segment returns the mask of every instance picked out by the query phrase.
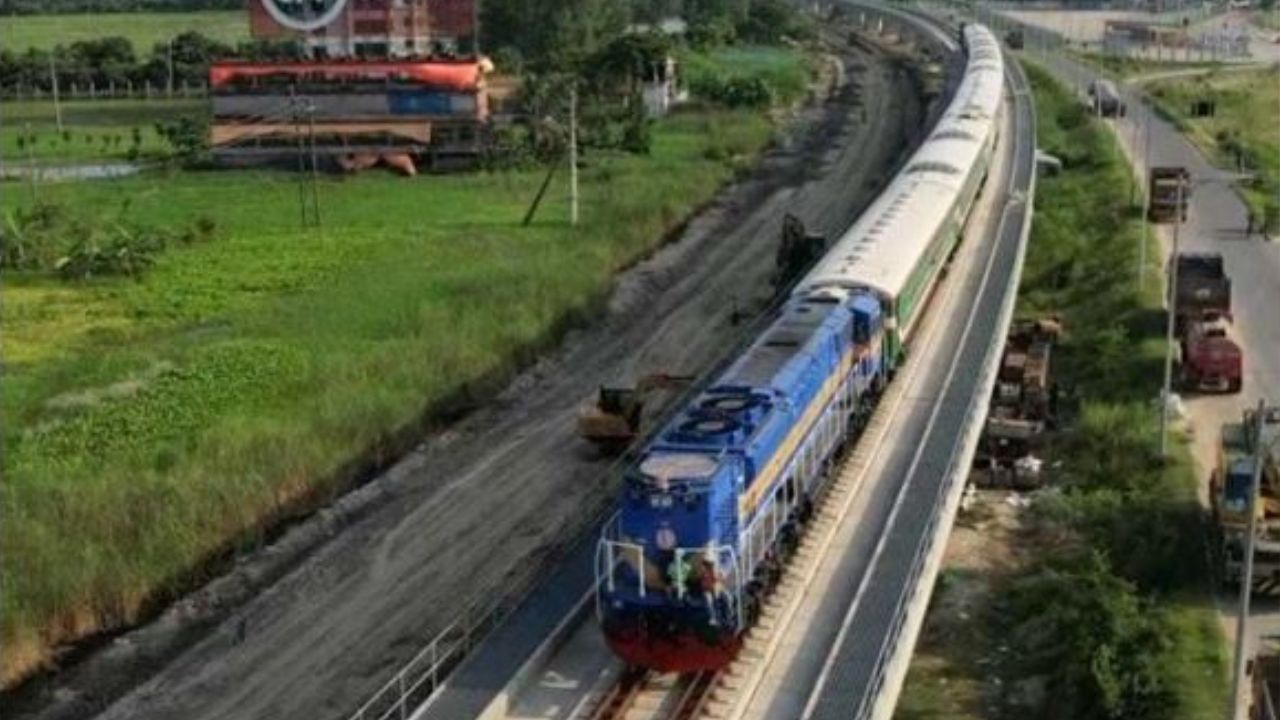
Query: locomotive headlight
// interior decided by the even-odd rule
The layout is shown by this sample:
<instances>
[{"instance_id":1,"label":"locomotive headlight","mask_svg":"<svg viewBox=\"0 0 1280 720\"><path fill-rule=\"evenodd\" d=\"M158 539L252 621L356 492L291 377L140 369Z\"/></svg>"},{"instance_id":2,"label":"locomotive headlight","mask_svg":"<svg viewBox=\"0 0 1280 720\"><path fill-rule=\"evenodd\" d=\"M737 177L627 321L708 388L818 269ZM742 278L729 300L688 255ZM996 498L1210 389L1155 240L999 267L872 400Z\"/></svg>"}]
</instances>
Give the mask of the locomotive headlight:
<instances>
[{"instance_id":1,"label":"locomotive headlight","mask_svg":"<svg viewBox=\"0 0 1280 720\"><path fill-rule=\"evenodd\" d=\"M670 509L673 505L673 499L671 495L665 494L654 494L650 496L650 503L651 507L659 509Z\"/></svg>"}]
</instances>

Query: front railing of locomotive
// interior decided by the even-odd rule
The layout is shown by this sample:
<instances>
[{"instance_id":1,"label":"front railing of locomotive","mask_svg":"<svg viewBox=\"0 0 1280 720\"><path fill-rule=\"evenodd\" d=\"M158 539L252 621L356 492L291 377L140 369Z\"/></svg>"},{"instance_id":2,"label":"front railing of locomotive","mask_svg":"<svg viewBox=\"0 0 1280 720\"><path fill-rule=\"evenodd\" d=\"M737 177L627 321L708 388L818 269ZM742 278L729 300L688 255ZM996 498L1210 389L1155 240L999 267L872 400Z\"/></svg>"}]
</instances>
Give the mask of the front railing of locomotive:
<instances>
[{"instance_id":1,"label":"front railing of locomotive","mask_svg":"<svg viewBox=\"0 0 1280 720\"><path fill-rule=\"evenodd\" d=\"M654 550L622 533L622 514L620 510L607 524L596 551L596 609L598 618L603 625L611 615L640 612L647 608L668 611L682 610L706 613L707 625L738 633L743 629L742 596L743 586L738 554L732 545L712 544L696 547L671 546Z\"/></svg>"}]
</instances>

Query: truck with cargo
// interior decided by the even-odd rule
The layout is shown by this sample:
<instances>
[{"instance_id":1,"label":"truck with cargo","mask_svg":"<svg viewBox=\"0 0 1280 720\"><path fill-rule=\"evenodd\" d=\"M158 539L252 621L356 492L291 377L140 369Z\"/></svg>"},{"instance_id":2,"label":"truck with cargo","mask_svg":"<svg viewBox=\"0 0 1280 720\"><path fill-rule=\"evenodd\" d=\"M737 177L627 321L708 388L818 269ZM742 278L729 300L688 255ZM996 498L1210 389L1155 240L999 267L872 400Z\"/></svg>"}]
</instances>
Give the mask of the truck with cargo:
<instances>
[{"instance_id":1,"label":"truck with cargo","mask_svg":"<svg viewBox=\"0 0 1280 720\"><path fill-rule=\"evenodd\" d=\"M1151 167L1149 176L1148 195L1148 219L1154 223L1185 222L1191 192L1189 172L1183 167L1165 167ZM1180 199L1179 204L1179 186L1181 186Z\"/></svg>"},{"instance_id":2,"label":"truck with cargo","mask_svg":"<svg viewBox=\"0 0 1280 720\"><path fill-rule=\"evenodd\" d=\"M1210 501L1220 541L1223 581L1229 585L1238 585L1242 579L1248 527L1250 500L1256 456L1261 456L1262 470L1256 508L1256 530L1253 584L1255 592L1280 590L1280 410L1273 408L1260 415L1254 410L1245 411L1240 422L1224 423L1220 432L1217 465L1210 478ZM1258 423L1262 425L1262 443L1258 444Z\"/></svg>"},{"instance_id":3,"label":"truck with cargo","mask_svg":"<svg viewBox=\"0 0 1280 720\"><path fill-rule=\"evenodd\" d=\"M975 456L975 481L981 485L1032 489L1040 483L1038 473L1025 471L1038 466L1038 462L1030 462L1041 449L1045 433L1055 425L1057 390L1052 377L1052 352L1061 332L1061 322L1055 317L1015 320L1008 335L982 438Z\"/></svg>"},{"instance_id":4,"label":"truck with cargo","mask_svg":"<svg viewBox=\"0 0 1280 720\"><path fill-rule=\"evenodd\" d=\"M1232 286L1230 277L1226 274L1223 256L1219 253L1194 253L1182 252L1177 256L1177 291L1175 301L1177 325L1190 320L1223 318L1229 321L1232 317Z\"/></svg>"},{"instance_id":5,"label":"truck with cargo","mask_svg":"<svg viewBox=\"0 0 1280 720\"><path fill-rule=\"evenodd\" d=\"M1239 392L1242 386L1243 368L1243 353L1232 332L1231 281L1225 272L1223 258L1219 253L1181 253L1175 258L1176 288L1173 302L1174 322L1177 339L1177 361L1179 384L1184 390Z\"/></svg>"}]
</instances>

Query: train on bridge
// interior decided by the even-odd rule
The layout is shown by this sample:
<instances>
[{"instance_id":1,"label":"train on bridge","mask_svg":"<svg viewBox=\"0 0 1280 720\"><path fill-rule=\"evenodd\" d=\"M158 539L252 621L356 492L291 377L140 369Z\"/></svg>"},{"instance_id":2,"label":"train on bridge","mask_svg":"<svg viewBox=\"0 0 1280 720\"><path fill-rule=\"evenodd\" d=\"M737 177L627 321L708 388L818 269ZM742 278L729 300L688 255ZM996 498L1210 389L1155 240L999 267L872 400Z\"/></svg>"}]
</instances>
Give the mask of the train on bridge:
<instances>
[{"instance_id":1,"label":"train on bridge","mask_svg":"<svg viewBox=\"0 0 1280 720\"><path fill-rule=\"evenodd\" d=\"M629 664L661 671L686 672L719 669L732 659L807 520L842 446L863 426L911 344L929 300L955 249L991 163L1002 120L1004 64L998 39L984 26L968 25L961 33L967 57L961 81L935 128L873 204L794 287L783 306L763 332L644 445L626 473L619 511L607 524L596 551L597 611L609 648Z\"/></svg>"}]
</instances>

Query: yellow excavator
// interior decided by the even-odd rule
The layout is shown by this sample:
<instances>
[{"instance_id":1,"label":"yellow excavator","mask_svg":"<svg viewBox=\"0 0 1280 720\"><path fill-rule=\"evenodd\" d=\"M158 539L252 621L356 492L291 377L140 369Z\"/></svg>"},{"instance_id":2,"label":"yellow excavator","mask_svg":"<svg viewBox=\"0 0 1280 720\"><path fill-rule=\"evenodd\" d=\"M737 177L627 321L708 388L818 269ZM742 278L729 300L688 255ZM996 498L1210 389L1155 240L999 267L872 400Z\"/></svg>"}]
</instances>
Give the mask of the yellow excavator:
<instances>
[{"instance_id":1,"label":"yellow excavator","mask_svg":"<svg viewBox=\"0 0 1280 720\"><path fill-rule=\"evenodd\" d=\"M645 401L654 391L680 389L691 383L694 377L657 373L643 376L633 387L601 386L594 401L584 405L579 409L577 422L579 435L597 445L603 451L610 454L620 453L632 443L640 432Z\"/></svg>"}]
</instances>

